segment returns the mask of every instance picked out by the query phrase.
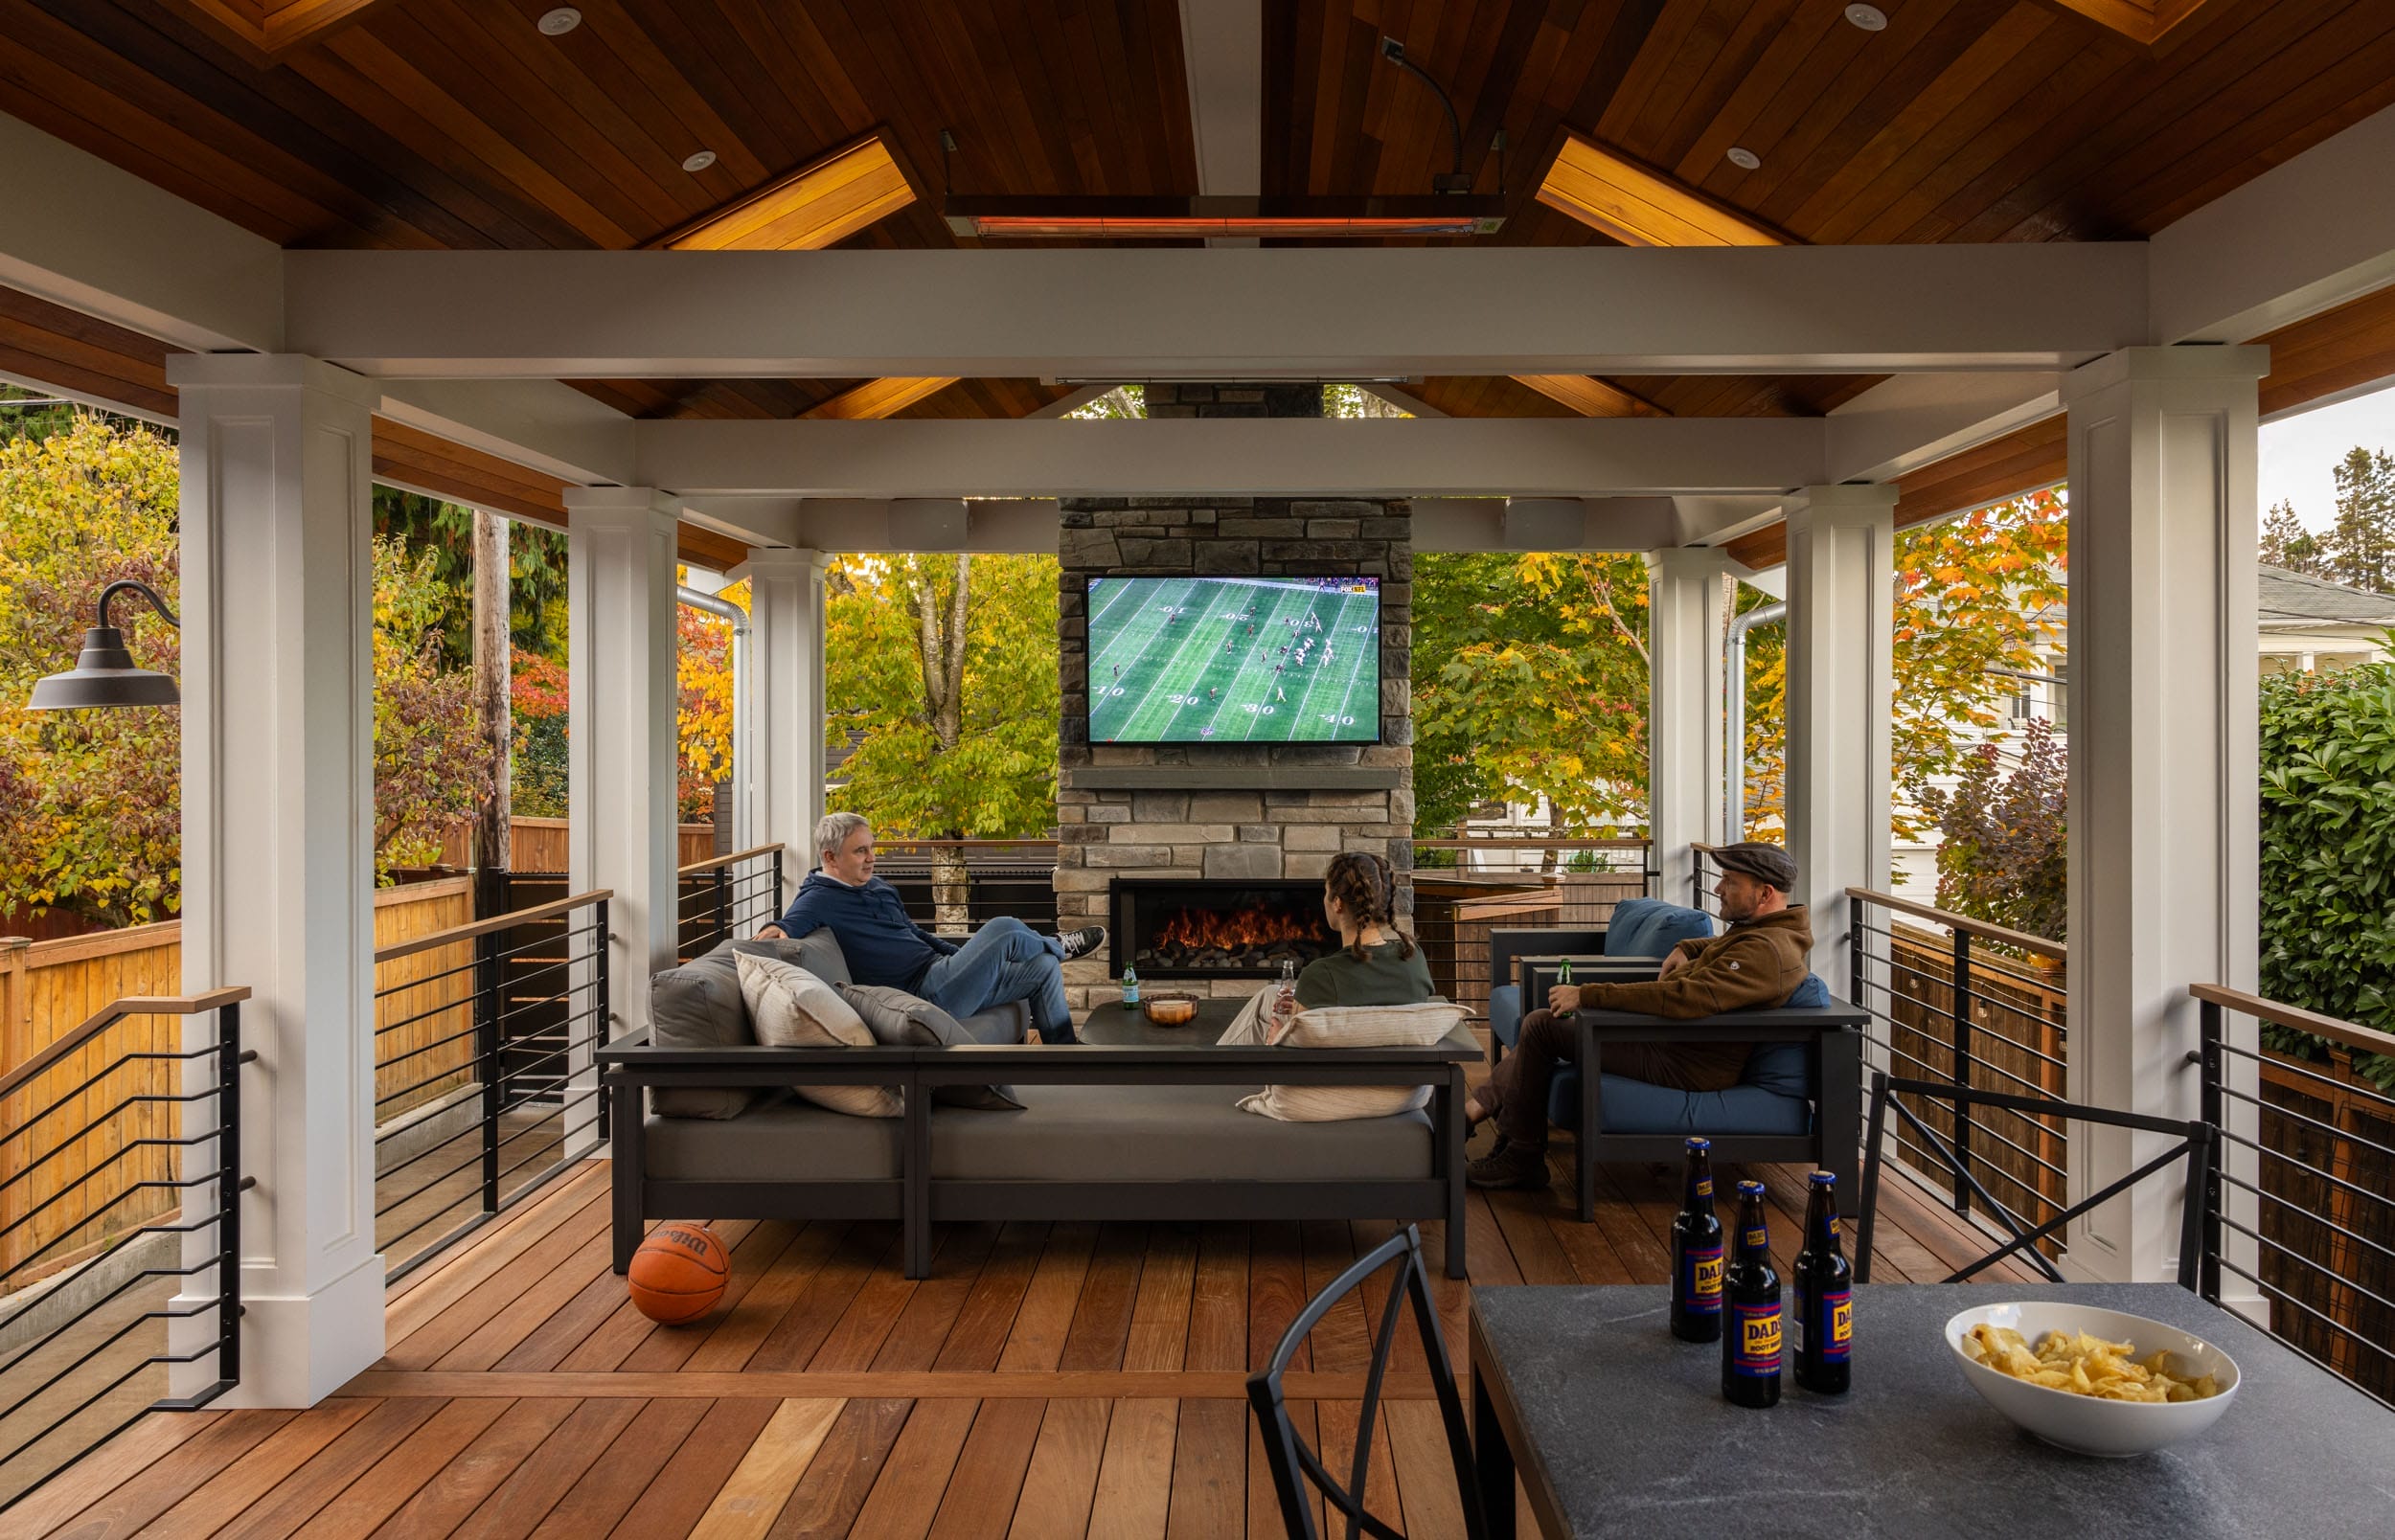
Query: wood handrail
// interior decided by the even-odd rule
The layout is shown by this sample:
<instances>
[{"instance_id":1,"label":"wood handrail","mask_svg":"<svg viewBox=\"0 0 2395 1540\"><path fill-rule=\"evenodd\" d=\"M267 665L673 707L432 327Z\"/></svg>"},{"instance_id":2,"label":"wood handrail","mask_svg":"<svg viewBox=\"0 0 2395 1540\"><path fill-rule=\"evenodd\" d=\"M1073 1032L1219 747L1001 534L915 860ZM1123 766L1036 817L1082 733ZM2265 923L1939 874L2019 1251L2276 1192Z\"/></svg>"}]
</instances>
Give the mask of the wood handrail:
<instances>
[{"instance_id":1,"label":"wood handrail","mask_svg":"<svg viewBox=\"0 0 2395 1540\"><path fill-rule=\"evenodd\" d=\"M1848 887L1844 893L1851 898L1871 902L1894 912L1927 919L1967 935L2067 962L2067 945L1865 888Z\"/></svg>"},{"instance_id":2,"label":"wood handrail","mask_svg":"<svg viewBox=\"0 0 2395 1540\"><path fill-rule=\"evenodd\" d=\"M379 949L373 955L376 963L393 961L443 946L471 940L493 931L548 918L571 909L613 897L612 890L592 890L549 903L454 927Z\"/></svg>"},{"instance_id":3,"label":"wood handrail","mask_svg":"<svg viewBox=\"0 0 2395 1540\"><path fill-rule=\"evenodd\" d=\"M677 868L677 876L690 874L720 866L724 866L757 856L783 851L787 847L779 842L756 847L744 850L710 857L703 860Z\"/></svg>"},{"instance_id":4,"label":"wood handrail","mask_svg":"<svg viewBox=\"0 0 2395 1540\"><path fill-rule=\"evenodd\" d=\"M2382 1054L2395 1055L2395 1035L2264 997L2213 985L2194 984L2188 989L2190 996L2200 1001L2245 1013L2279 1026L2325 1037L2348 1047Z\"/></svg>"},{"instance_id":5,"label":"wood handrail","mask_svg":"<svg viewBox=\"0 0 2395 1540\"><path fill-rule=\"evenodd\" d=\"M194 996L132 996L115 1000L19 1067L0 1076L0 1098L6 1098L84 1046L105 1029L125 1017L140 1015L192 1015L210 1011L252 998L249 986L227 986Z\"/></svg>"},{"instance_id":6,"label":"wood handrail","mask_svg":"<svg viewBox=\"0 0 2395 1540\"><path fill-rule=\"evenodd\" d=\"M1549 838L1510 836L1506 837L1417 839L1411 842L1415 849L1645 849L1652 843L1643 837L1626 836L1590 837L1560 836Z\"/></svg>"}]
</instances>

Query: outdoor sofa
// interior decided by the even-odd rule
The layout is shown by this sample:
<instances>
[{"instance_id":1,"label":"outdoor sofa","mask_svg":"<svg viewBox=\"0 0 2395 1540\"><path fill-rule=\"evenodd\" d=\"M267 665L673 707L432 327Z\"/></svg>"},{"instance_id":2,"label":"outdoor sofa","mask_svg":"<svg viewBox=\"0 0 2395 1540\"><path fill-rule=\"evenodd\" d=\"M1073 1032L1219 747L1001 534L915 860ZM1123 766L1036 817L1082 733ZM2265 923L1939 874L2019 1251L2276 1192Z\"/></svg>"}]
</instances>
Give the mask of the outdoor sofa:
<instances>
[{"instance_id":1,"label":"outdoor sofa","mask_svg":"<svg viewBox=\"0 0 2395 1540\"><path fill-rule=\"evenodd\" d=\"M1600 1161L1678 1160L1689 1136L1708 1137L1717 1159L1741 1162L1804 1162L1837 1174L1841 1194L1853 1194L1861 1130L1860 1052L1867 1012L1833 998L1818 976L1810 974L1784 1005L1677 1022L1628 1011L1585 1009L1577 1012L1578 1063L1560 1066L1549 1086L1548 1122L1574 1131L1578 1212L1583 1221L1593 1220L1593 1171ZM1521 1019L1541 1005L1556 977L1550 957L1570 956L1576 982L1654 978L1664 955L1681 940L1713 935L1711 919L1700 912L1646 897L1619 903L1608 928L1585 930L1502 929L1492 932L1492 1056L1517 1042ZM1685 1092L1603 1072L1605 1045L1666 1040L1754 1043L1739 1084L1720 1092Z\"/></svg>"},{"instance_id":2,"label":"outdoor sofa","mask_svg":"<svg viewBox=\"0 0 2395 1540\"><path fill-rule=\"evenodd\" d=\"M836 944L824 931L796 941L735 941L652 981L652 1026L599 1051L613 1152L615 1270L623 1272L650 1219L895 1219L902 1225L905 1276L928 1276L933 1221L1443 1219L1449 1277L1465 1276L1464 1070L1481 1049L1463 1026L1434 1047L1353 1049L1214 1048L1210 1030L1184 1046L1024 1045L1027 1012L1017 1005L965 1020L971 1045L804 1050L758 1046L733 987L728 1009L718 981L727 950L761 949L841 985L850 977ZM1237 1098L1266 1084L1429 1087L1424 1110L1342 1121L1285 1122L1239 1109ZM867 1119L826 1110L789 1093L797 1084L895 1086L905 1092L902 1117ZM1020 1111L944 1104L944 1097L1004 1086Z\"/></svg>"}]
</instances>

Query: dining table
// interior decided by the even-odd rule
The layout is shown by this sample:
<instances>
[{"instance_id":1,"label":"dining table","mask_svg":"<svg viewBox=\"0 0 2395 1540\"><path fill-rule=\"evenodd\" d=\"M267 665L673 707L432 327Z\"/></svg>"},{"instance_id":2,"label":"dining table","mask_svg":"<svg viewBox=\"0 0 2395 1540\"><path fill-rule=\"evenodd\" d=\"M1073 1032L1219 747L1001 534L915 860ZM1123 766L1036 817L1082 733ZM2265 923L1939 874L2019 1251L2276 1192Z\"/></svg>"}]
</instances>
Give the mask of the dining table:
<instances>
[{"instance_id":1,"label":"dining table","mask_svg":"<svg viewBox=\"0 0 2395 1540\"><path fill-rule=\"evenodd\" d=\"M1471 1290L1471 1422L1479 1487L1494 1538L1516 1534L1516 1477L1547 1540L1615 1536L1654 1540L1722 1540L1733 1536L2006 1540L2208 1540L2213 1537L2395 1536L2395 1413L2239 1315L2172 1283L1886 1284L1856 1286L1851 1390L1834 1396L1798 1388L1790 1358L1778 1405L1750 1411L1722 1397L1720 1347L1683 1342L1670 1334L1668 1286L1487 1286ZM2063 1301L2127 1312L2180 1327L2226 1351L2241 1370L2236 1397L2212 1428L2151 1454L2114 1460L2065 1453L2020 1430L1973 1392L1944 1332L1959 1311L2009 1301Z\"/></svg>"}]
</instances>

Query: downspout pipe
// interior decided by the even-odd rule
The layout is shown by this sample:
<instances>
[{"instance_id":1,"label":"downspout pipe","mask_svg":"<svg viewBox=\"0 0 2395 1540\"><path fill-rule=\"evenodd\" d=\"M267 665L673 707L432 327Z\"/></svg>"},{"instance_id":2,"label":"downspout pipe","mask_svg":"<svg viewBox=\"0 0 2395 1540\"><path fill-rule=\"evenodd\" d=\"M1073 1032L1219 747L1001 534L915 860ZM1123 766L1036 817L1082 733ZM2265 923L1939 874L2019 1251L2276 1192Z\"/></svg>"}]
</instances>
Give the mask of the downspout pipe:
<instances>
[{"instance_id":1,"label":"downspout pipe","mask_svg":"<svg viewBox=\"0 0 2395 1540\"><path fill-rule=\"evenodd\" d=\"M748 739L751 714L748 706L749 667L746 655L749 639L749 617L745 611L718 596L685 585L677 585L676 597L678 604L728 621L733 631L730 657L733 681L733 782L736 790L731 849L746 849L752 846L751 829L753 798L748 781L753 759Z\"/></svg>"},{"instance_id":2,"label":"downspout pipe","mask_svg":"<svg viewBox=\"0 0 2395 1540\"><path fill-rule=\"evenodd\" d=\"M1732 844L1745 840L1745 739L1746 691L1745 634L1755 627L1786 621L1789 611L1786 602L1775 602L1737 615L1727 627L1725 645L1726 738L1724 759L1726 778L1722 844Z\"/></svg>"}]
</instances>

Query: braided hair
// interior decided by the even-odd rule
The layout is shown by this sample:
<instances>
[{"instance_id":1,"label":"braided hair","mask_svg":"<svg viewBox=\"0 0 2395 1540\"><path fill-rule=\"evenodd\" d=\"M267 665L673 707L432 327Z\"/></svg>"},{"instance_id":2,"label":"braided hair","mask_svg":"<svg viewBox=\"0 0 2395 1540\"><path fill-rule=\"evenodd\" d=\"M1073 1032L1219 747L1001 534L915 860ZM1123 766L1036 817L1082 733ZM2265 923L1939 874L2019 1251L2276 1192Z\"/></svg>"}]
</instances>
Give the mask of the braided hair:
<instances>
[{"instance_id":1,"label":"braided hair","mask_svg":"<svg viewBox=\"0 0 2395 1540\"><path fill-rule=\"evenodd\" d=\"M1365 852L1346 851L1334 856L1325 873L1325 889L1357 927L1358 935L1349 953L1361 962L1366 956L1361 931L1375 925L1396 937L1403 960L1414 957L1415 941L1395 926L1393 913L1395 890L1394 871L1384 858Z\"/></svg>"}]
</instances>

